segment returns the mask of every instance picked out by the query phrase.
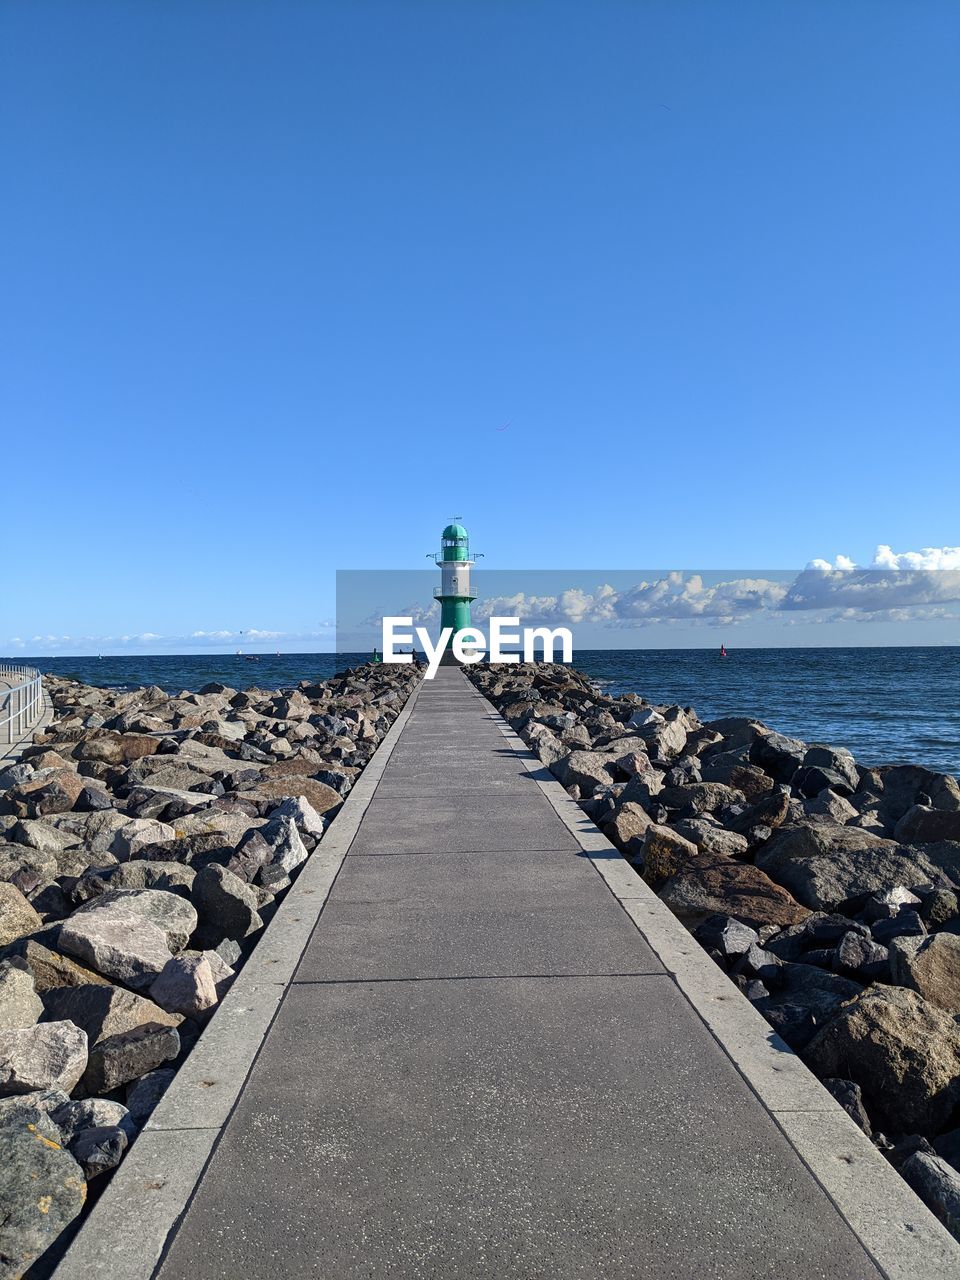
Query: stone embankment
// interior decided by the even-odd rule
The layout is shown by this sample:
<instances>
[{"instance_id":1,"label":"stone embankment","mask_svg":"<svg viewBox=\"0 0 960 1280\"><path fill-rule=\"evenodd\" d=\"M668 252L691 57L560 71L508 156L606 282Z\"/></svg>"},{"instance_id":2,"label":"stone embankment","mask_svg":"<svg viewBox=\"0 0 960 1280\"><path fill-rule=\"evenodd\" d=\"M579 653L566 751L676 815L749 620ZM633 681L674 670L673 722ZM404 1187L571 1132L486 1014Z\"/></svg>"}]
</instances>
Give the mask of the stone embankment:
<instances>
[{"instance_id":1,"label":"stone embankment","mask_svg":"<svg viewBox=\"0 0 960 1280\"><path fill-rule=\"evenodd\" d=\"M14 765L0 771L0 1200L0 1280L17 1280L83 1210L89 1184L115 1168L191 1048L284 894L420 678L409 666L375 666L286 692L238 691L219 684L171 697L156 687L120 692L47 677L57 718Z\"/></svg>"},{"instance_id":2,"label":"stone embankment","mask_svg":"<svg viewBox=\"0 0 960 1280\"><path fill-rule=\"evenodd\" d=\"M806 1063L953 1233L960 1237L960 791L956 778L911 765L864 767L846 750L783 736L754 719L731 717L702 724L691 708L651 705L635 695L604 697L583 674L560 666L466 667L471 678L766 1019Z\"/></svg>"}]
</instances>

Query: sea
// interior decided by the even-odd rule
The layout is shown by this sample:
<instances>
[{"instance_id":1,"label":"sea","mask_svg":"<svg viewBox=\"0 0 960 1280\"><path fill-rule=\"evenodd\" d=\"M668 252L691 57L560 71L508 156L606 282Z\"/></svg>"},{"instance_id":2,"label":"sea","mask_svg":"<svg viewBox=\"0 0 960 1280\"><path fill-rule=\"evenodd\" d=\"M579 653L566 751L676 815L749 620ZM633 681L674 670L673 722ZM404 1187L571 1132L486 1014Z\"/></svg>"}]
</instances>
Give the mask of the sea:
<instances>
[{"instance_id":1,"label":"sea","mask_svg":"<svg viewBox=\"0 0 960 1280\"><path fill-rule=\"evenodd\" d=\"M722 658L717 650L672 649L576 650L573 663L608 693L634 692L654 703L677 703L695 708L703 721L727 715L751 716L786 734L850 749L863 765L913 763L960 776L960 646L922 647L732 649ZM18 658L46 672L69 676L90 684L128 688L151 683L171 692L196 689L213 680L239 688L281 689L303 680L318 680L367 661L369 654L347 653L230 655L212 653L193 655Z\"/></svg>"}]
</instances>

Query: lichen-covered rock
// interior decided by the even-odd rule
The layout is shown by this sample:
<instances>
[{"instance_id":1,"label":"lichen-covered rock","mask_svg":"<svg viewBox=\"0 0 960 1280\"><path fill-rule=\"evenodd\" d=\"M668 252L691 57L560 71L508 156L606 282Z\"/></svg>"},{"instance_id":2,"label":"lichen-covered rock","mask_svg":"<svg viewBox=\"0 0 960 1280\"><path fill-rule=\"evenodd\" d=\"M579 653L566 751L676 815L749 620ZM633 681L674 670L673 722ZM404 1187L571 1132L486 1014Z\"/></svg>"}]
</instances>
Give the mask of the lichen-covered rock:
<instances>
[{"instance_id":1,"label":"lichen-covered rock","mask_svg":"<svg viewBox=\"0 0 960 1280\"><path fill-rule=\"evenodd\" d=\"M0 1280L17 1280L82 1210L86 1196L86 1185L82 1171L73 1157L58 1144L37 1132L17 1129L0 1129L0 1204L4 1205L0 1218Z\"/></svg>"},{"instance_id":2,"label":"lichen-covered rock","mask_svg":"<svg viewBox=\"0 0 960 1280\"><path fill-rule=\"evenodd\" d=\"M26 938L18 948L19 954L30 968L38 994L60 987L89 984L108 984L108 979L90 969L83 966L66 956L54 951L31 938Z\"/></svg>"},{"instance_id":3,"label":"lichen-covered rock","mask_svg":"<svg viewBox=\"0 0 960 1280\"><path fill-rule=\"evenodd\" d=\"M0 1031L0 1095L20 1094L38 1090L60 1089L69 1094L76 1086L87 1066L88 1046L86 1033L69 1021L54 1021L27 1028Z\"/></svg>"},{"instance_id":4,"label":"lichen-covered rock","mask_svg":"<svg viewBox=\"0 0 960 1280\"><path fill-rule=\"evenodd\" d=\"M948 1014L912 991L903 988L874 986L843 1010L811 1040L805 1054L813 1069L823 1076L842 1077L860 1084L869 1111L887 1132L937 1132L945 1124L960 1099L960 1028Z\"/></svg>"},{"instance_id":5,"label":"lichen-covered rock","mask_svg":"<svg viewBox=\"0 0 960 1280\"><path fill-rule=\"evenodd\" d=\"M697 845L681 836L669 826L651 823L646 829L644 835L643 854L645 869L645 877L654 888L696 860L699 855Z\"/></svg>"}]
</instances>

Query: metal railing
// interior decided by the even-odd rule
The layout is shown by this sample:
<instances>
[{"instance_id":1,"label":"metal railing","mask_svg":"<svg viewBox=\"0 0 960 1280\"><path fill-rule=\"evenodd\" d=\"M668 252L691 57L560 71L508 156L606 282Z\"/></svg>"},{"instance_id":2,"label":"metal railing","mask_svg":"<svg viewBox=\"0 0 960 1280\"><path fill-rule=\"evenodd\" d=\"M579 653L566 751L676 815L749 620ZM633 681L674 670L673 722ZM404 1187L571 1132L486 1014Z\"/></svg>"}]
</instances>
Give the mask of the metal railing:
<instances>
[{"instance_id":1,"label":"metal railing","mask_svg":"<svg viewBox=\"0 0 960 1280\"><path fill-rule=\"evenodd\" d=\"M435 599L450 598L456 597L462 599L476 600L477 596L477 590L471 586L465 590L446 593L443 587L434 587L433 595Z\"/></svg>"},{"instance_id":2,"label":"metal railing","mask_svg":"<svg viewBox=\"0 0 960 1280\"><path fill-rule=\"evenodd\" d=\"M41 673L35 668L0 664L0 743L9 745L18 741L40 720L44 707Z\"/></svg>"}]
</instances>

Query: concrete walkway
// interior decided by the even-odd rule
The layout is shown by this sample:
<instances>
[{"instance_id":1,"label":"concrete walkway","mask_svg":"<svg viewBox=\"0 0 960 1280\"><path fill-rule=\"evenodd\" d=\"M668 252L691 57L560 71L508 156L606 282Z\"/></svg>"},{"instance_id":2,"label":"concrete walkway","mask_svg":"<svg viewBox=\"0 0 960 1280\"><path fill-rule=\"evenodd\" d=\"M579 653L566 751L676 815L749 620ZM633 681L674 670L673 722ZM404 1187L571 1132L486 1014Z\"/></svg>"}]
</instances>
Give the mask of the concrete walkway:
<instances>
[{"instance_id":1,"label":"concrete walkway","mask_svg":"<svg viewBox=\"0 0 960 1280\"><path fill-rule=\"evenodd\" d=\"M647 1280L864 1278L881 1275L837 1207L655 954L472 687L455 668L425 683L363 816L300 963L158 1272L162 1280L288 1277L643 1277Z\"/></svg>"}]
</instances>

